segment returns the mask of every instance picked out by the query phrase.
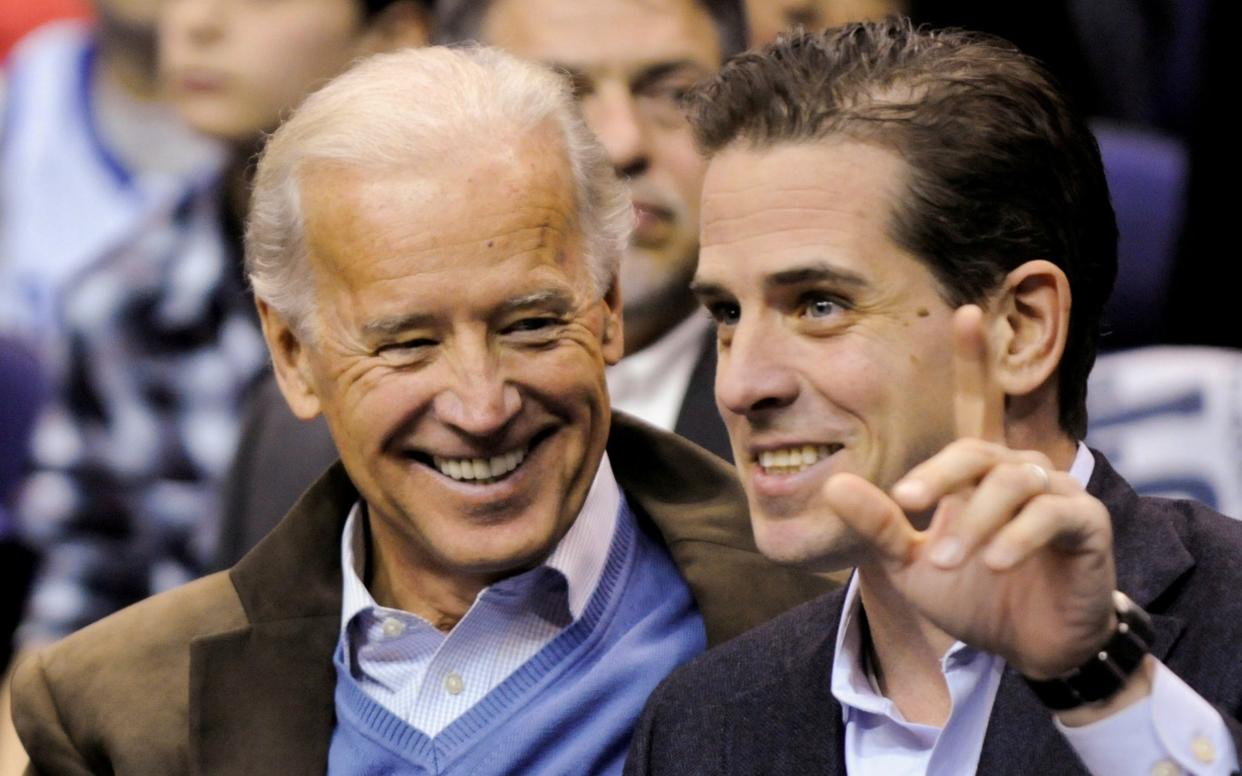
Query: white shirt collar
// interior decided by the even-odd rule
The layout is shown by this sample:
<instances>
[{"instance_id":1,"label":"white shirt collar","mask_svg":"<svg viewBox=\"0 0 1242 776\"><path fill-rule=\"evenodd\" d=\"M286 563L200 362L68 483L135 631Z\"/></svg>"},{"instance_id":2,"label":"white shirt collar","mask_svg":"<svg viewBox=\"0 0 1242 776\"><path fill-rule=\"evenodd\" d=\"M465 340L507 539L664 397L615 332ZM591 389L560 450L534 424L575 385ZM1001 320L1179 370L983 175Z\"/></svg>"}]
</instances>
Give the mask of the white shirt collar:
<instances>
[{"instance_id":1,"label":"white shirt collar","mask_svg":"<svg viewBox=\"0 0 1242 776\"><path fill-rule=\"evenodd\" d=\"M621 494L613 473L607 453L602 458L581 510L571 526L542 565L561 573L566 580L569 612L575 621L580 617L596 588L608 557L616 526ZM343 630L358 612L373 608L380 608L364 584L366 550L362 519L363 502L354 503L346 520L341 543L341 561L343 584L341 624ZM479 595L486 593L487 587Z\"/></svg>"},{"instance_id":2,"label":"white shirt collar","mask_svg":"<svg viewBox=\"0 0 1242 776\"><path fill-rule=\"evenodd\" d=\"M1076 454L1068 473L1074 477L1082 487L1086 488L1094 471L1095 463L1094 457L1086 445L1080 441L1077 445Z\"/></svg>"},{"instance_id":3,"label":"white shirt collar","mask_svg":"<svg viewBox=\"0 0 1242 776\"><path fill-rule=\"evenodd\" d=\"M696 311L654 343L636 353L629 355L607 370L606 376L612 406L665 430L673 430L695 366L711 323L708 317Z\"/></svg>"},{"instance_id":4,"label":"white shirt collar","mask_svg":"<svg viewBox=\"0 0 1242 776\"><path fill-rule=\"evenodd\" d=\"M843 612L836 640L831 679L831 692L848 713L853 708L880 714L889 703L873 686L865 665L862 647L861 604L858 575L856 570L851 576L843 604ZM1085 488L1094 470L1094 457L1084 443L1078 442L1075 458L1068 472ZM946 653L946 658L967 646L957 640Z\"/></svg>"}]
</instances>

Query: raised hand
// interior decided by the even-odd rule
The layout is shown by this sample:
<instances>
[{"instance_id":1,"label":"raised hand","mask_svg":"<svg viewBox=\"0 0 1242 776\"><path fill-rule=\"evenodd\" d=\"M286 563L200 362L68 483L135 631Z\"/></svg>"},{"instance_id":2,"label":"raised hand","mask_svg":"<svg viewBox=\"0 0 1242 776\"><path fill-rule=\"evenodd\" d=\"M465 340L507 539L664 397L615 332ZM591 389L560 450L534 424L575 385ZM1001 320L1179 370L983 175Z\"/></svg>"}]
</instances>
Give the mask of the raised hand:
<instances>
[{"instance_id":1,"label":"raised hand","mask_svg":"<svg viewBox=\"0 0 1242 776\"><path fill-rule=\"evenodd\" d=\"M888 494L856 475L838 474L825 483L824 496L829 506L873 551L863 574L884 574L893 588L942 631L971 645L998 654L1025 675L1038 679L1060 675L1081 664L1106 641L1113 625L1111 593L1115 585L1111 528L1107 510L1066 472L1059 472L1042 452L1010 450L1004 442L1004 394L992 376L979 308L965 305L954 315L956 441L903 477ZM935 511L926 531L917 531L907 516Z\"/></svg>"}]
</instances>

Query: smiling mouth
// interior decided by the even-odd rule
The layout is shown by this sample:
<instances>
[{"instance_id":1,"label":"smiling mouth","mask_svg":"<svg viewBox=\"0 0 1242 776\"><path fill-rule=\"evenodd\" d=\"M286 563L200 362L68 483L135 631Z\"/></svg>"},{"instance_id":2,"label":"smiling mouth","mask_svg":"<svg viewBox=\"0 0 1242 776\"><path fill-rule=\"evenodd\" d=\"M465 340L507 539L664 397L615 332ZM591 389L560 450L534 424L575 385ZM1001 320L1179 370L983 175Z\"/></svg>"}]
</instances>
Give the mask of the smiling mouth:
<instances>
[{"instance_id":1,"label":"smiling mouth","mask_svg":"<svg viewBox=\"0 0 1242 776\"><path fill-rule=\"evenodd\" d=\"M842 449L843 445L839 444L803 445L773 450L762 451L756 457L756 461L765 474L784 475L797 474Z\"/></svg>"},{"instance_id":2,"label":"smiling mouth","mask_svg":"<svg viewBox=\"0 0 1242 776\"><path fill-rule=\"evenodd\" d=\"M529 447L523 447L512 451L488 458L448 458L437 456L432 457L433 464L444 475L459 481L472 481L482 484L488 484L506 478L521 465L529 451Z\"/></svg>"},{"instance_id":3,"label":"smiling mouth","mask_svg":"<svg viewBox=\"0 0 1242 776\"><path fill-rule=\"evenodd\" d=\"M436 470L442 475L458 481L484 485L499 482L509 478L522 466L532 450L540 444L549 434L545 433L535 436L522 446L488 457L450 457L434 455L419 451L408 453L410 457Z\"/></svg>"}]
</instances>

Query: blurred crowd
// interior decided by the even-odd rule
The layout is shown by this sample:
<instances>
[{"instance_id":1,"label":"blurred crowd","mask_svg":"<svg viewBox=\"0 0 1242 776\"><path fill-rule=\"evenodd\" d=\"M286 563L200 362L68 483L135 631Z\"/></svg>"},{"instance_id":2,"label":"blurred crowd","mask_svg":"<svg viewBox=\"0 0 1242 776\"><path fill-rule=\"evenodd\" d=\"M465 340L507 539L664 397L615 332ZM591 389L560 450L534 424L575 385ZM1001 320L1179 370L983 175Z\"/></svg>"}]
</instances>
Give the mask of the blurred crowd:
<instances>
[{"instance_id":1,"label":"blurred crowd","mask_svg":"<svg viewBox=\"0 0 1242 776\"><path fill-rule=\"evenodd\" d=\"M297 421L277 394L240 258L251 161L267 135L302 98L362 54L403 46L476 39L543 61L576 61L573 45L590 48L604 43L561 33L573 13L591 13L591 0L576 0L572 14L545 0L157 0L96 0L88 7L65 0L4 0L0 10L0 490L0 668L15 650L47 643L146 596L231 564L259 540L335 454L325 426ZM816 28L899 12L935 26L959 26L1001 35L1047 63L1086 113L1094 117L1121 230L1121 270L1093 383L1090 443L1100 447L1141 491L1193 496L1233 515L1242 504L1242 328L1225 319L1231 306L1214 260L1225 250L1225 161L1221 61L1231 4L1209 0L1071 0L1005 3L931 0L746 0L747 46L765 43L790 26ZM569 70L591 124L636 196L637 232L623 271L627 357L608 376L614 404L728 457L729 447L713 403L714 339L687 288L697 250L698 167L677 107L677 95L719 64L717 44L668 55L653 29L626 47L676 67L629 72Z\"/></svg>"}]
</instances>

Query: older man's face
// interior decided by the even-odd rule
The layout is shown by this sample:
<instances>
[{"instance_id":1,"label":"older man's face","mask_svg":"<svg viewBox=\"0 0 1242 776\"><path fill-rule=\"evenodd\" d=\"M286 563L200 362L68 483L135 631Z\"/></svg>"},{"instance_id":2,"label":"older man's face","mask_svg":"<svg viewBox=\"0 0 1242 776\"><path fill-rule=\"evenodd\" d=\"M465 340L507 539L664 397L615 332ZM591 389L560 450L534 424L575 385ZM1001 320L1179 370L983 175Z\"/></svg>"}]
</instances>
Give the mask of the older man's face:
<instances>
[{"instance_id":1,"label":"older man's face","mask_svg":"<svg viewBox=\"0 0 1242 776\"><path fill-rule=\"evenodd\" d=\"M404 562L448 574L502 575L540 562L569 527L583 503L604 449L611 422L603 369L621 356L621 327L614 294L601 299L591 286L575 211L571 175L558 133L542 127L520 141L422 165L384 170L313 166L301 180L316 302L310 321L319 335L293 358L318 407L325 415L345 465L370 510L373 536Z\"/></svg>"},{"instance_id":2,"label":"older man's face","mask_svg":"<svg viewBox=\"0 0 1242 776\"><path fill-rule=\"evenodd\" d=\"M698 247L699 198L705 164L696 149L679 101L686 88L719 68L721 53L715 26L699 0L493 0L482 31L484 41L523 57L559 67L570 73L589 126L599 136L618 173L631 181L637 220L631 248L622 264L622 285L631 337L650 340L689 313L687 286L694 269ZM639 349L649 342L635 341L630 344Z\"/></svg>"}]
</instances>

